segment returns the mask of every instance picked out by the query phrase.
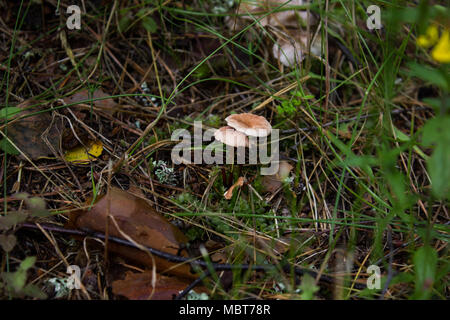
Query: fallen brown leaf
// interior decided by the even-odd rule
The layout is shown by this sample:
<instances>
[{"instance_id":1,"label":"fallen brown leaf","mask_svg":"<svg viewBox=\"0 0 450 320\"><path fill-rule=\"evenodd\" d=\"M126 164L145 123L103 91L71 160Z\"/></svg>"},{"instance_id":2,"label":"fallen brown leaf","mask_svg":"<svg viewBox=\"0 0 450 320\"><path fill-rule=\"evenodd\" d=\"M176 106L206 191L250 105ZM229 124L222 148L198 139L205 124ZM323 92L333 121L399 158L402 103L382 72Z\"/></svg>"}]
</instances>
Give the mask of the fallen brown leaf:
<instances>
[{"instance_id":1,"label":"fallen brown leaf","mask_svg":"<svg viewBox=\"0 0 450 320\"><path fill-rule=\"evenodd\" d=\"M0 245L5 252L9 252L13 249L17 242L17 240L15 236L11 234L10 235L0 234Z\"/></svg>"},{"instance_id":2,"label":"fallen brown leaf","mask_svg":"<svg viewBox=\"0 0 450 320\"><path fill-rule=\"evenodd\" d=\"M121 231L133 239L136 243L175 255L180 255L187 256L182 249L187 240L184 234L162 216L152 207L145 201L126 191L116 188L111 188L108 195L104 195L99 197L90 210L80 211L74 213L71 217L69 226L79 228L86 228L100 232L105 233L108 213L113 217ZM113 252L138 263L149 267L153 267L153 260L149 254L139 249L117 244L113 242L108 242L108 249ZM175 274L182 277L193 278L189 265L177 265L154 255L157 271L162 272L169 268L175 267L169 271L171 274ZM109 235L120 238L124 238L114 224L110 219L109 224Z\"/></svg>"},{"instance_id":3,"label":"fallen brown leaf","mask_svg":"<svg viewBox=\"0 0 450 320\"><path fill-rule=\"evenodd\" d=\"M16 106L24 110L17 114L13 119L18 119L7 126L7 135L18 148L28 157L34 160L51 156L54 156L53 150L56 153L59 149L59 145L60 127L56 120L52 121L53 119L50 111L48 111L29 116L30 114L48 109L33 100L27 100ZM18 117L26 116L25 118L19 120Z\"/></svg>"},{"instance_id":4,"label":"fallen brown leaf","mask_svg":"<svg viewBox=\"0 0 450 320\"><path fill-rule=\"evenodd\" d=\"M100 100L96 100L92 102L94 106L98 107L102 109L102 111L106 112L110 114L114 113L117 103L111 98L106 98L110 95L105 93L102 89L98 89L90 94L88 90L84 90L80 91L69 97L63 98L64 102L68 104L77 103L87 100L92 99L101 99ZM84 102L86 104L90 104L88 101L88 103ZM106 99L103 99L100 98L104 98Z\"/></svg>"},{"instance_id":5,"label":"fallen brown leaf","mask_svg":"<svg viewBox=\"0 0 450 320\"><path fill-rule=\"evenodd\" d=\"M147 272L139 273L127 272L124 280L117 280L112 283L113 294L123 296L131 300L171 300L176 296L190 284L189 281L183 281L173 277L169 277L158 274L156 274L156 280L154 289L153 291L152 281L153 277L151 271L145 271Z\"/></svg>"}]
</instances>

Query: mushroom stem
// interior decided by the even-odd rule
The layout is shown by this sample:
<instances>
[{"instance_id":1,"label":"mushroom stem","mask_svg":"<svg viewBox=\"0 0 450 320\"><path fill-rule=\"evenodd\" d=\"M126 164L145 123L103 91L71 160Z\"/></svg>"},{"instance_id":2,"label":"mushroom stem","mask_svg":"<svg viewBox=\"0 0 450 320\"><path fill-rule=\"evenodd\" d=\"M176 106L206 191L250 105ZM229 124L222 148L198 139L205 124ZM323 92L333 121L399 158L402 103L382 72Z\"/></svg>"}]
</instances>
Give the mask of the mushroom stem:
<instances>
[{"instance_id":1,"label":"mushroom stem","mask_svg":"<svg viewBox=\"0 0 450 320\"><path fill-rule=\"evenodd\" d=\"M228 181L225 169L224 167L221 168L222 176L222 181L224 186L227 187L228 187Z\"/></svg>"},{"instance_id":2,"label":"mushroom stem","mask_svg":"<svg viewBox=\"0 0 450 320\"><path fill-rule=\"evenodd\" d=\"M229 186L231 186L233 182L233 178L234 164L232 164L231 167L230 174L229 172L227 184Z\"/></svg>"}]
</instances>

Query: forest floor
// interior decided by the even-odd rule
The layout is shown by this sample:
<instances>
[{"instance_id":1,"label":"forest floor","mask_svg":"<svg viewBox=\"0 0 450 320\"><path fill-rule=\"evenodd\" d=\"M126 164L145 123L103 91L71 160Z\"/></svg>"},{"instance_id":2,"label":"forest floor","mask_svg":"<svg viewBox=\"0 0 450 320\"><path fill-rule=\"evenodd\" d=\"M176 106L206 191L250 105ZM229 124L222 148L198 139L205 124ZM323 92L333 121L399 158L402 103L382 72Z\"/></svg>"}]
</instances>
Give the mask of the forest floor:
<instances>
[{"instance_id":1,"label":"forest floor","mask_svg":"<svg viewBox=\"0 0 450 320\"><path fill-rule=\"evenodd\" d=\"M441 1L397 1L390 4L384 1L273 1L273 6L229 0L160 1L67 1L1 1L0 5L0 197L0 298L97 299L169 299L173 298L224 299L448 299L449 285L450 106L450 14ZM225 126L228 115L250 113L266 118L272 129L268 154L279 156L279 170L264 176L268 164L246 162L242 164L205 163L204 155L215 138L193 145L200 122L202 133ZM183 137L177 135L180 129L193 139L187 157L197 153L204 156L189 162L172 153ZM376 11L365 11L372 3L381 9L379 22ZM81 11L78 30L76 8L67 9L74 2ZM188 286L195 281L194 292Z\"/></svg>"}]
</instances>

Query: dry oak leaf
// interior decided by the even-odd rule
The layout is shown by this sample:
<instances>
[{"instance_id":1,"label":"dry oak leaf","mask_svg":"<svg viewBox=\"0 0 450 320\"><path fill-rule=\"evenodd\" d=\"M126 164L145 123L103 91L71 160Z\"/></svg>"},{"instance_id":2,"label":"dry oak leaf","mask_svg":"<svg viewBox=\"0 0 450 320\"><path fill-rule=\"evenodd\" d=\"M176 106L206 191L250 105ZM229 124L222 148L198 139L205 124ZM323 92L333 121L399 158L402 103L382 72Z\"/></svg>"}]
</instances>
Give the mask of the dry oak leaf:
<instances>
[{"instance_id":1,"label":"dry oak leaf","mask_svg":"<svg viewBox=\"0 0 450 320\"><path fill-rule=\"evenodd\" d=\"M54 121L50 111L43 111L49 108L39 102L32 100L26 100L18 105L17 107L24 110L15 116L7 126L7 136L15 145L19 149L28 157L34 160L41 158L46 158L54 155L59 149L60 126L56 119ZM40 113L29 115L41 111Z\"/></svg>"},{"instance_id":2,"label":"dry oak leaf","mask_svg":"<svg viewBox=\"0 0 450 320\"><path fill-rule=\"evenodd\" d=\"M151 206L144 200L126 191L113 187L107 195L100 196L96 201L90 210L77 211L71 215L68 227L83 228L105 233L108 211L117 223L121 231L131 238L140 245L146 246L175 255L188 256L181 250L187 242L186 236L177 228L161 215ZM137 263L151 268L153 265L153 260L149 254L139 249L117 244L113 242L108 242L108 249L112 252L129 259ZM196 276L191 274L189 264L178 265L153 255L158 272L167 272L178 276L192 279ZM109 223L109 235L120 238L124 238L110 218ZM88 200L88 204L93 203Z\"/></svg>"},{"instance_id":3,"label":"dry oak leaf","mask_svg":"<svg viewBox=\"0 0 450 320\"><path fill-rule=\"evenodd\" d=\"M184 281L173 277L169 277L158 274L156 274L156 281L154 291L152 285L152 272L146 271L147 272L139 273L127 272L124 280L117 280L112 283L112 290L115 295L123 296L131 300L171 300L176 296L190 284L190 282L185 280Z\"/></svg>"}]
</instances>

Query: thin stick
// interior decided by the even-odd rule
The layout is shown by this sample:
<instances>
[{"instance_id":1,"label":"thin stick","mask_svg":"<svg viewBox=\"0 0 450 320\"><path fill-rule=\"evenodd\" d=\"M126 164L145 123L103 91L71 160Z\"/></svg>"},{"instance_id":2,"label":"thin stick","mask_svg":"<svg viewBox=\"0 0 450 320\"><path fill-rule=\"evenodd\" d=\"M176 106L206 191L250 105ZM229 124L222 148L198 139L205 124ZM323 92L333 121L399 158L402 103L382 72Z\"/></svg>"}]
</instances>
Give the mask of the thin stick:
<instances>
[{"instance_id":1,"label":"thin stick","mask_svg":"<svg viewBox=\"0 0 450 320\"><path fill-rule=\"evenodd\" d=\"M108 240L119 244L145 250L152 254L153 254L170 262L187 263L198 266L207 268L208 266L220 271L223 270L237 270L235 269L258 271L266 272L273 271L278 266L274 265L264 265L242 264L208 263L197 258L184 257L175 255L146 246L138 245L127 240L109 235ZM41 228L55 232L59 232L72 235L87 236L105 241L105 235L102 233L93 231L86 229L80 230L68 229L52 224L40 224ZM294 272L297 276L301 276L308 274L314 277L318 276L317 272L306 268L295 266L291 264L282 265L283 271L290 272L292 267ZM334 281L333 277L325 275L320 275L318 281L332 284ZM39 229L39 227L32 223L24 223L20 226L32 229ZM366 288L365 284L359 283L355 283L355 289L362 289Z\"/></svg>"},{"instance_id":2,"label":"thin stick","mask_svg":"<svg viewBox=\"0 0 450 320\"><path fill-rule=\"evenodd\" d=\"M184 297L195 287L199 284L206 278L210 276L211 274L209 270L206 270L200 277L196 279L187 287L177 296L176 296L174 300L180 300Z\"/></svg>"}]
</instances>

